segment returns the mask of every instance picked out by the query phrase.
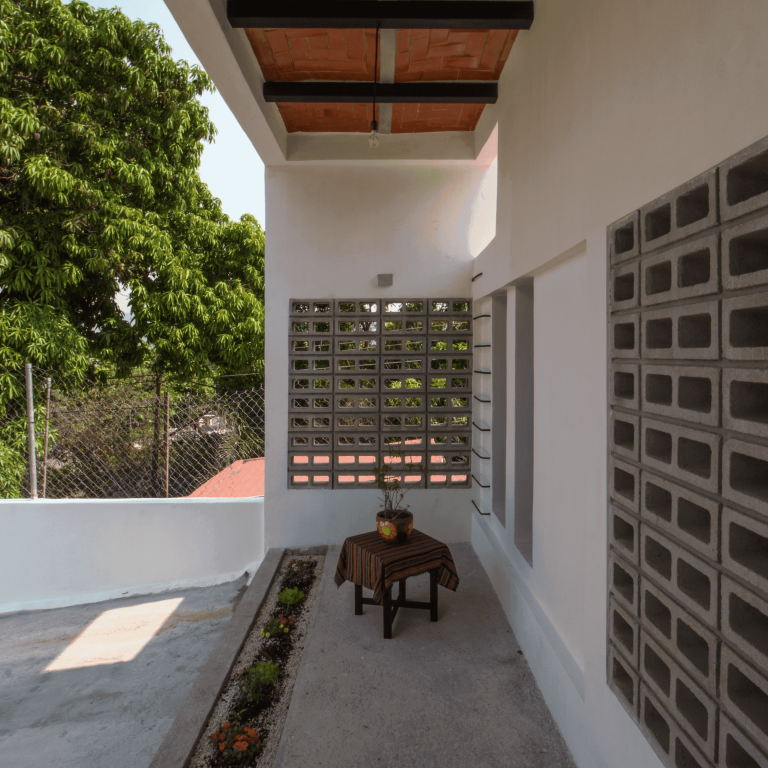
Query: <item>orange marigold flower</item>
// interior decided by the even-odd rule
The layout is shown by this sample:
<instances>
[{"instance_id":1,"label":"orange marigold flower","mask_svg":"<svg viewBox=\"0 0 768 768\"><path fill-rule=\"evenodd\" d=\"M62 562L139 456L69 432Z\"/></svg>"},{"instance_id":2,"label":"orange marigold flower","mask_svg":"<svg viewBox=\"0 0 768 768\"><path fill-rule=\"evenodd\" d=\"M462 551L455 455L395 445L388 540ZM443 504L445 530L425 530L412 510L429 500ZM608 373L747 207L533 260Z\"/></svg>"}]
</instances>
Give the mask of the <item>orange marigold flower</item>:
<instances>
[{"instance_id":1,"label":"orange marigold flower","mask_svg":"<svg viewBox=\"0 0 768 768\"><path fill-rule=\"evenodd\" d=\"M258 738L258 733L253 729L247 726L245 728L244 726L244 731L250 736L254 738Z\"/></svg>"},{"instance_id":2,"label":"orange marigold flower","mask_svg":"<svg viewBox=\"0 0 768 768\"><path fill-rule=\"evenodd\" d=\"M290 616L288 620L289 624L292 625L294 624L294 616Z\"/></svg>"},{"instance_id":3,"label":"orange marigold flower","mask_svg":"<svg viewBox=\"0 0 768 768\"><path fill-rule=\"evenodd\" d=\"M227 730L231 727L231 723L227 721L222 725L223 730Z\"/></svg>"},{"instance_id":4,"label":"orange marigold flower","mask_svg":"<svg viewBox=\"0 0 768 768\"><path fill-rule=\"evenodd\" d=\"M226 748L226 744L225 743L221 743L219 746L220 751L222 751Z\"/></svg>"}]
</instances>

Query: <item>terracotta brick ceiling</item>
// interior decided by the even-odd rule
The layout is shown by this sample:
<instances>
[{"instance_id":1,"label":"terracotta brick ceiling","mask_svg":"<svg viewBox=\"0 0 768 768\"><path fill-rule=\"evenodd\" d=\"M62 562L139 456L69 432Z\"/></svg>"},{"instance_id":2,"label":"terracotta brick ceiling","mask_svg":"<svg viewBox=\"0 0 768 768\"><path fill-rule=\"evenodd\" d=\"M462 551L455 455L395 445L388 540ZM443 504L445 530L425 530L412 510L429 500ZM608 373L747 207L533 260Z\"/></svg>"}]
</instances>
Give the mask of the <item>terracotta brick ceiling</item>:
<instances>
[{"instance_id":1,"label":"terracotta brick ceiling","mask_svg":"<svg viewBox=\"0 0 768 768\"><path fill-rule=\"evenodd\" d=\"M246 28L246 33L260 65L266 81L373 81L375 29L278 29ZM517 35L517 30L404 30L397 30L397 50L395 82L434 81L497 81ZM289 132L370 132L371 104L298 103L278 102L277 106ZM470 131L474 129L484 108L482 104L392 104L392 133L415 133L441 131Z\"/></svg>"}]
</instances>

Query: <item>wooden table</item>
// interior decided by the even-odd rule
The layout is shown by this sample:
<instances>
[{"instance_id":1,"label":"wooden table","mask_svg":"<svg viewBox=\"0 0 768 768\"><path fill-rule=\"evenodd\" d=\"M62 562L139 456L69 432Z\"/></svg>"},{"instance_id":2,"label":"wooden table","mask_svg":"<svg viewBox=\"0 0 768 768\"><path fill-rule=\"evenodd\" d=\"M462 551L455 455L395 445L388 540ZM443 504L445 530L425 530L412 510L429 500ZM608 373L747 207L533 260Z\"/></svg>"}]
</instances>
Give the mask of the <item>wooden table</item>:
<instances>
[{"instance_id":1,"label":"wooden table","mask_svg":"<svg viewBox=\"0 0 768 768\"><path fill-rule=\"evenodd\" d=\"M438 584L455 591L459 580L450 550L446 545L414 529L407 541L402 544L391 543L382 539L376 531L348 538L342 547L335 577L337 587L347 580L355 584L354 598L355 616L363 613L363 605L379 605L383 607L383 635L385 639L392 639L392 624L399 608L410 608L430 610L430 621L438 621ZM406 579L425 573L430 573L430 602L408 600L406 594ZM399 584L397 600L392 600L392 587L396 580ZM363 586L374 591L373 597L367 598L362 596Z\"/></svg>"}]
</instances>

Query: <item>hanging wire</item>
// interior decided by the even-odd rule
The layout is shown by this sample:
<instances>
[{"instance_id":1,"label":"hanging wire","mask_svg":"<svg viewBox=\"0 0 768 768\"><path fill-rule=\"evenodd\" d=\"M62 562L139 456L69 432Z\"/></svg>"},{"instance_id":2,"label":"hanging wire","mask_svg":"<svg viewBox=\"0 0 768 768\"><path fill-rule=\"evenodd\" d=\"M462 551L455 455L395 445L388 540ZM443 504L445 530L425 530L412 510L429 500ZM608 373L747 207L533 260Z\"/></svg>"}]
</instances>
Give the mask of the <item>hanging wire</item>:
<instances>
[{"instance_id":1,"label":"hanging wire","mask_svg":"<svg viewBox=\"0 0 768 768\"><path fill-rule=\"evenodd\" d=\"M376 104L378 59L378 52L379 44L378 46L379 31L381 23L380 20L377 24L375 36L375 54L373 92L373 107L371 127L372 131L377 129L376 110L375 112Z\"/></svg>"}]
</instances>

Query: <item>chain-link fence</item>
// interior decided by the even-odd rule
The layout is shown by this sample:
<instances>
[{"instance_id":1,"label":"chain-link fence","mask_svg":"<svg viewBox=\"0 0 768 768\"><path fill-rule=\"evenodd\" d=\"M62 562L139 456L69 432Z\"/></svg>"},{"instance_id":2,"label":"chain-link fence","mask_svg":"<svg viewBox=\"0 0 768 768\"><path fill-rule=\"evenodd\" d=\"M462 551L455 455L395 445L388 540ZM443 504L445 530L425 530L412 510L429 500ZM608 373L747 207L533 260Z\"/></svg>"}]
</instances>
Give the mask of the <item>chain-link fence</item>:
<instances>
[{"instance_id":1,"label":"chain-link fence","mask_svg":"<svg viewBox=\"0 0 768 768\"><path fill-rule=\"evenodd\" d=\"M187 496L235 461L264 456L264 393L262 388L237 388L237 379L227 376L227 388L213 387L210 394L169 394L153 376L82 382L58 373L32 368L35 430L37 495L41 498L154 498ZM0 413L0 496L7 498L30 497L31 484L24 373L9 375L0 371L0 386L4 387L6 406Z\"/></svg>"}]
</instances>

